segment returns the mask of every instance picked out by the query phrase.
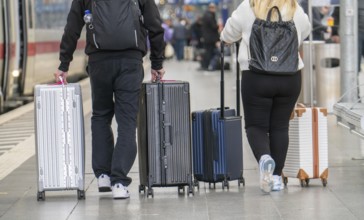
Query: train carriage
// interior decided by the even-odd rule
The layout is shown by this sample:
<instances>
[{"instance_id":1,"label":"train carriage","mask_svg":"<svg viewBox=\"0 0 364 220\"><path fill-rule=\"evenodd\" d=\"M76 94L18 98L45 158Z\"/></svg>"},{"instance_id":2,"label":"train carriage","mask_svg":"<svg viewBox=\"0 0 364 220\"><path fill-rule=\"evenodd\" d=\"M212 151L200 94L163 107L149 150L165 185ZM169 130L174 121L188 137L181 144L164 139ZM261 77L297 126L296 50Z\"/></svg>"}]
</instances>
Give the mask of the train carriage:
<instances>
[{"instance_id":1,"label":"train carriage","mask_svg":"<svg viewBox=\"0 0 364 220\"><path fill-rule=\"evenodd\" d=\"M4 10L0 10L0 112L32 100L34 87L36 84L53 82L53 74L59 64L59 46L66 22L67 15L72 1L56 0L14 0L10 1L0 1L0 7ZM70 77L85 77L86 55L84 54L85 40L85 36L83 33L78 43L77 49L74 54L74 58L71 64L69 74Z\"/></svg>"}]
</instances>

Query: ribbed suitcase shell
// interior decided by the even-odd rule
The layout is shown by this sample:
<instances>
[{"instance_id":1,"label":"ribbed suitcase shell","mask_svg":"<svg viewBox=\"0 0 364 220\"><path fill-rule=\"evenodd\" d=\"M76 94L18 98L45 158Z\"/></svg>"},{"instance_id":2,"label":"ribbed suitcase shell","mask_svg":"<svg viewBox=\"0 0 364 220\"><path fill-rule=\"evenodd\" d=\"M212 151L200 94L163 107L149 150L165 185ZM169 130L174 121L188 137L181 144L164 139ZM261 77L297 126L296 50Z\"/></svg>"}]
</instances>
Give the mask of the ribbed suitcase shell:
<instances>
[{"instance_id":1,"label":"ribbed suitcase shell","mask_svg":"<svg viewBox=\"0 0 364 220\"><path fill-rule=\"evenodd\" d=\"M243 166L242 160L243 155L242 150L242 137L241 118L235 116L237 112L233 109L225 109L225 115L228 120L220 120L220 109L210 109L209 110L195 111L192 114L193 154L194 176L196 181L201 181L213 183L221 182L225 180L234 180L242 178ZM233 129L226 127L225 123L230 124L226 126L234 126ZM225 143L231 139L232 144L227 144ZM233 135L229 139L228 135ZM232 125L233 122L236 126Z\"/></svg>"},{"instance_id":2,"label":"ribbed suitcase shell","mask_svg":"<svg viewBox=\"0 0 364 220\"><path fill-rule=\"evenodd\" d=\"M290 121L289 134L289 146L283 173L284 177L288 177L299 178L303 187L305 181L307 186L310 179L317 178L321 178L323 185L326 186L328 174L328 140L327 117L327 109L325 108L313 107L315 108L295 108L293 117Z\"/></svg>"},{"instance_id":3,"label":"ribbed suitcase shell","mask_svg":"<svg viewBox=\"0 0 364 220\"><path fill-rule=\"evenodd\" d=\"M82 99L81 89L79 84L70 84L66 85L35 85L35 120L37 165L38 175L38 200L45 200L45 195L44 191L67 190L77 190L79 199L84 199L85 156L84 125Z\"/></svg>"},{"instance_id":4,"label":"ribbed suitcase shell","mask_svg":"<svg viewBox=\"0 0 364 220\"><path fill-rule=\"evenodd\" d=\"M138 146L139 158L140 180L140 191L146 190L145 187L148 187L148 191L147 196L154 195L151 187L158 186L179 186L180 190L184 185L189 185L189 193L193 193L192 178L192 164L190 116L190 104L189 83L180 81L167 81L158 83L143 83L141 92L140 105L140 110L138 120Z\"/></svg>"}]
</instances>

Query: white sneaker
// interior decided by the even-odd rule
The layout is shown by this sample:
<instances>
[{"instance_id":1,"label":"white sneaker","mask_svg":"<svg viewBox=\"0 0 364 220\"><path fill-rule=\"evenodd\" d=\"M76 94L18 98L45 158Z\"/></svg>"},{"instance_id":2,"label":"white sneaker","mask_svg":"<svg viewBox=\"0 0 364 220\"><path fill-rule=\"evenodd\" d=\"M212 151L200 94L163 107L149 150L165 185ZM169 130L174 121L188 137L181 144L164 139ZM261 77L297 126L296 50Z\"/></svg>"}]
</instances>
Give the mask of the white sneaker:
<instances>
[{"instance_id":1,"label":"white sneaker","mask_svg":"<svg viewBox=\"0 0 364 220\"><path fill-rule=\"evenodd\" d=\"M112 190L113 198L116 199L125 199L130 197L129 191L128 191L127 187L124 186L120 183L118 183L113 186L112 185Z\"/></svg>"},{"instance_id":2,"label":"white sneaker","mask_svg":"<svg viewBox=\"0 0 364 220\"><path fill-rule=\"evenodd\" d=\"M99 192L107 192L111 191L111 183L110 178L109 176L105 174L101 174L98 178L98 184Z\"/></svg>"},{"instance_id":3,"label":"white sneaker","mask_svg":"<svg viewBox=\"0 0 364 220\"><path fill-rule=\"evenodd\" d=\"M277 175L273 175L273 182L272 191L279 191L284 189L284 185L282 181L282 177Z\"/></svg>"},{"instance_id":4,"label":"white sneaker","mask_svg":"<svg viewBox=\"0 0 364 220\"><path fill-rule=\"evenodd\" d=\"M273 159L272 159L270 155L264 154L266 155L262 155L259 161L260 175L260 187L263 192L269 193L272 189L273 184L272 175L275 168L275 163Z\"/></svg>"}]
</instances>

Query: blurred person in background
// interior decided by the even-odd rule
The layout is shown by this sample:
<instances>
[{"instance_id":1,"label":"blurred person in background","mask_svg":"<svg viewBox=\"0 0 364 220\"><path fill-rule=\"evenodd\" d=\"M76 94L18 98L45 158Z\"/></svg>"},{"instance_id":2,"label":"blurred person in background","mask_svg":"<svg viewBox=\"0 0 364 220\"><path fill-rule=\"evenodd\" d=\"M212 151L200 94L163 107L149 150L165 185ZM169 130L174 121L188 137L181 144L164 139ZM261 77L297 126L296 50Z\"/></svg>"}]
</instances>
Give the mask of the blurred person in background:
<instances>
[{"instance_id":1,"label":"blurred person in background","mask_svg":"<svg viewBox=\"0 0 364 220\"><path fill-rule=\"evenodd\" d=\"M174 50L171 42L173 37L173 27L171 19L166 19L162 24L162 26L164 30L164 40L166 43L165 51L164 55L166 59L170 59L173 58L174 54Z\"/></svg>"},{"instance_id":2,"label":"blurred person in background","mask_svg":"<svg viewBox=\"0 0 364 220\"><path fill-rule=\"evenodd\" d=\"M361 69L361 60L364 55L364 2L363 0L359 0L361 1L358 1L358 38L359 36L358 44L358 70L360 73Z\"/></svg>"},{"instance_id":3,"label":"blurred person in background","mask_svg":"<svg viewBox=\"0 0 364 220\"><path fill-rule=\"evenodd\" d=\"M312 7L312 36L313 40L325 40L324 35L326 33L330 34L331 33L331 29L329 26L322 24L322 20L325 14L329 12L328 11L327 7ZM310 0L301 0L300 3L300 4L304 11L307 15L309 14L308 1Z\"/></svg>"},{"instance_id":4,"label":"blurred person in background","mask_svg":"<svg viewBox=\"0 0 364 220\"><path fill-rule=\"evenodd\" d=\"M190 28L191 36L191 40L190 44L194 47L194 58L193 60L197 61L201 61L202 59L203 48L202 39L202 19L199 15L197 18L192 24Z\"/></svg>"},{"instance_id":5,"label":"blurred person in background","mask_svg":"<svg viewBox=\"0 0 364 220\"><path fill-rule=\"evenodd\" d=\"M204 50L204 51L201 64L201 69L203 70L207 70L211 61L212 60L215 53L215 51L217 47L216 43L219 42L219 30L218 32L219 27L217 23L216 16L216 6L214 3L210 3L208 7L208 9L204 14L202 18L202 39Z\"/></svg>"},{"instance_id":6,"label":"blurred person in background","mask_svg":"<svg viewBox=\"0 0 364 220\"><path fill-rule=\"evenodd\" d=\"M187 44L188 32L186 25L187 24L185 19L181 18L180 17L179 22L178 22L174 25L173 32L172 42L175 52L176 57L178 61L180 61L184 59L184 48L186 45Z\"/></svg>"}]
</instances>

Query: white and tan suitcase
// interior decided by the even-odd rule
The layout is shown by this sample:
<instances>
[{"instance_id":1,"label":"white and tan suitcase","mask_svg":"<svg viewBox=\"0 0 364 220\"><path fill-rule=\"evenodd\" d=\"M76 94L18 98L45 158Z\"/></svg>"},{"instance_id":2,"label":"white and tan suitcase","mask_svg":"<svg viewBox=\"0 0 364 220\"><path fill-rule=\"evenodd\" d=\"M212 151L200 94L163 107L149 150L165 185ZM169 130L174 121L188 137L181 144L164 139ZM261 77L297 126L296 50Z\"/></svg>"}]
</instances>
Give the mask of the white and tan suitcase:
<instances>
[{"instance_id":1,"label":"white and tan suitcase","mask_svg":"<svg viewBox=\"0 0 364 220\"><path fill-rule=\"evenodd\" d=\"M323 186L326 186L328 175L328 140L327 117L327 109L318 107L296 107L290 120L289 135L289 145L285 165L283 170L284 182L286 186L288 182L288 177L297 178L300 180L301 186L308 186L310 178L311 179L321 178Z\"/></svg>"},{"instance_id":2,"label":"white and tan suitcase","mask_svg":"<svg viewBox=\"0 0 364 220\"><path fill-rule=\"evenodd\" d=\"M36 85L34 97L35 111L36 150L38 179L37 177L38 189L37 200L45 200L45 191L72 190L77 190L78 199L85 199L85 189L84 185L85 171L84 121L81 88L78 83L64 85Z\"/></svg>"}]
</instances>

